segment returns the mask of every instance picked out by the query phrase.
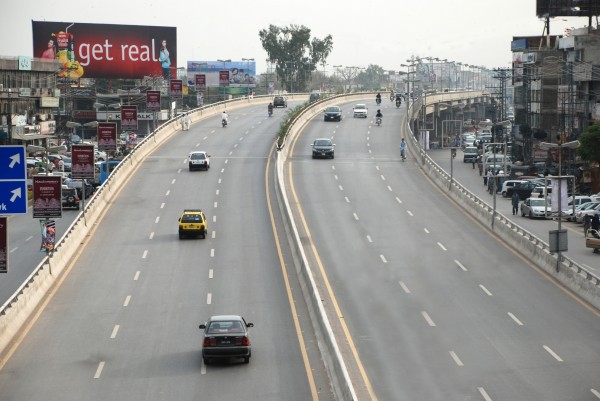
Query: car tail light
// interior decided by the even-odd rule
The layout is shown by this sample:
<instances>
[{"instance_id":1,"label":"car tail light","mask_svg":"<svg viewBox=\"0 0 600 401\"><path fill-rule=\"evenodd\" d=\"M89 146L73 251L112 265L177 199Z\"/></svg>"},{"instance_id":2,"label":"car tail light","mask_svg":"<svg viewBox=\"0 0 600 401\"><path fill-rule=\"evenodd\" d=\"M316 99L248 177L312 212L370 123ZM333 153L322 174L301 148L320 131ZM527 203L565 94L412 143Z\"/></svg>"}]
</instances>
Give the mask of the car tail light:
<instances>
[{"instance_id":1,"label":"car tail light","mask_svg":"<svg viewBox=\"0 0 600 401\"><path fill-rule=\"evenodd\" d=\"M206 347L216 346L216 339L214 338L205 338L203 342L203 346Z\"/></svg>"},{"instance_id":2,"label":"car tail light","mask_svg":"<svg viewBox=\"0 0 600 401\"><path fill-rule=\"evenodd\" d=\"M243 337L242 340L242 345L244 346L248 346L250 345L250 341L248 337Z\"/></svg>"}]
</instances>

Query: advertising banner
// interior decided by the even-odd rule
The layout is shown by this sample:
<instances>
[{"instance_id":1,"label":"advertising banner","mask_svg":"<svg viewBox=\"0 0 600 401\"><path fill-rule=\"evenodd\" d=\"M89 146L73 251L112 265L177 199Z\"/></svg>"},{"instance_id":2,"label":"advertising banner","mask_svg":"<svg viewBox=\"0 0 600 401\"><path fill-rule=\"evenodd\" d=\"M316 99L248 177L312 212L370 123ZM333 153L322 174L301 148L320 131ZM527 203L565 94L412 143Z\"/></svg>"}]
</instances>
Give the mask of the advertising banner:
<instances>
[{"instance_id":1,"label":"advertising banner","mask_svg":"<svg viewBox=\"0 0 600 401\"><path fill-rule=\"evenodd\" d=\"M146 93L146 107L148 111L160 111L161 109L161 92L158 90L148 90Z\"/></svg>"},{"instance_id":2,"label":"advertising banner","mask_svg":"<svg viewBox=\"0 0 600 401\"><path fill-rule=\"evenodd\" d=\"M206 74L195 74L195 83L196 91L199 92L205 92L206 90Z\"/></svg>"},{"instance_id":3,"label":"advertising banner","mask_svg":"<svg viewBox=\"0 0 600 401\"><path fill-rule=\"evenodd\" d=\"M5 217L0 217L0 273L8 273L8 254L9 256L8 247L8 239L7 218Z\"/></svg>"},{"instance_id":4,"label":"advertising banner","mask_svg":"<svg viewBox=\"0 0 600 401\"><path fill-rule=\"evenodd\" d=\"M108 122L102 122L98 124L97 130L98 144L98 149L102 151L113 151L117 149L117 124Z\"/></svg>"},{"instance_id":5,"label":"advertising banner","mask_svg":"<svg viewBox=\"0 0 600 401\"><path fill-rule=\"evenodd\" d=\"M256 63L253 61L188 61L187 66L187 72L188 86L195 86L198 91L198 83L196 80L196 75L205 75L204 82L205 87L228 87L234 91L238 90L241 93L246 93L248 88L256 88ZM224 73L227 72L227 77Z\"/></svg>"},{"instance_id":6,"label":"advertising banner","mask_svg":"<svg viewBox=\"0 0 600 401\"><path fill-rule=\"evenodd\" d=\"M94 145L82 144L75 145L72 145L72 164L71 177L74 179L94 179L94 168L95 158Z\"/></svg>"},{"instance_id":7,"label":"advertising banner","mask_svg":"<svg viewBox=\"0 0 600 401\"><path fill-rule=\"evenodd\" d=\"M219 86L224 87L229 86L229 71L222 70L224 71L219 71Z\"/></svg>"},{"instance_id":8,"label":"advertising banner","mask_svg":"<svg viewBox=\"0 0 600 401\"><path fill-rule=\"evenodd\" d=\"M171 79L170 82L170 98L173 99L182 99L183 97L183 81L181 80L175 79Z\"/></svg>"},{"instance_id":9,"label":"advertising banner","mask_svg":"<svg viewBox=\"0 0 600 401\"><path fill-rule=\"evenodd\" d=\"M62 217L62 198L61 194L62 178L61 176L47 176L37 175L33 177L33 218L58 218Z\"/></svg>"},{"instance_id":10,"label":"advertising banner","mask_svg":"<svg viewBox=\"0 0 600 401\"><path fill-rule=\"evenodd\" d=\"M138 126L137 113L137 105L121 105L121 128L123 131L128 130L137 130Z\"/></svg>"},{"instance_id":11,"label":"advertising banner","mask_svg":"<svg viewBox=\"0 0 600 401\"><path fill-rule=\"evenodd\" d=\"M60 77L76 79L81 77L90 78L135 78L140 79L146 76L164 76L177 67L177 32L175 27L102 24L38 21L32 21L33 45L33 56L39 58L60 61L63 68L59 75Z\"/></svg>"},{"instance_id":12,"label":"advertising banner","mask_svg":"<svg viewBox=\"0 0 600 401\"><path fill-rule=\"evenodd\" d=\"M55 230L55 220L48 220L46 221L40 221L41 234L42 238L41 244L40 251L48 253L54 251L55 245L55 239L56 235Z\"/></svg>"}]
</instances>

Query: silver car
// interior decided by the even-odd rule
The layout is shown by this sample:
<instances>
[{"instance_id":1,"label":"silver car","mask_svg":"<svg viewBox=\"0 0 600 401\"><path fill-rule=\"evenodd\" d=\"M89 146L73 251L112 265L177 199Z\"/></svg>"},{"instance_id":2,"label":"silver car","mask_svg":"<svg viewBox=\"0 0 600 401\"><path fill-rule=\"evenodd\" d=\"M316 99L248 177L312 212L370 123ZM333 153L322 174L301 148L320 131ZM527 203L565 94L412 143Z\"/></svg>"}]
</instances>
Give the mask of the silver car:
<instances>
[{"instance_id":1,"label":"silver car","mask_svg":"<svg viewBox=\"0 0 600 401\"><path fill-rule=\"evenodd\" d=\"M522 202L520 208L522 217L529 216L529 218L545 218L551 210L550 202L549 199L539 198L528 198Z\"/></svg>"}]
</instances>

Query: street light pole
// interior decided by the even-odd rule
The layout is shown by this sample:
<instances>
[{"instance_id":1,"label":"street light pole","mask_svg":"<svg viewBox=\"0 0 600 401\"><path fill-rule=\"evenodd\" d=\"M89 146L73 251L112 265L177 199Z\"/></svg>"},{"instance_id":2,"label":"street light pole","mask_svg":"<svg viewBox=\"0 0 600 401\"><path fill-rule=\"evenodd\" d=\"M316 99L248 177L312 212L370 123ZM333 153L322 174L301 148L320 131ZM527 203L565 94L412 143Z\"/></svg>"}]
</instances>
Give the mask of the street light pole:
<instances>
[{"instance_id":1,"label":"street light pole","mask_svg":"<svg viewBox=\"0 0 600 401\"><path fill-rule=\"evenodd\" d=\"M561 260L561 255L562 251L567 251L567 231L562 229L562 178L568 178L562 176L562 148L574 149L578 148L581 143L577 140L564 143L551 143L543 142L539 144L540 148L545 149L557 148L559 152L558 191L558 204L557 208L558 218L558 229L555 235L555 240L553 243L553 232L550 230L550 251L556 250L558 254L556 269L557 273L559 271L559 267ZM561 244L565 244L564 248ZM564 242L562 239L564 235Z\"/></svg>"},{"instance_id":2,"label":"street light pole","mask_svg":"<svg viewBox=\"0 0 600 401\"><path fill-rule=\"evenodd\" d=\"M253 58L242 58L242 61L246 61L247 63L247 69L246 73L250 76L248 73L249 69L249 64L250 62L254 62L256 60ZM246 84L247 94L248 99L249 97L249 87L250 83L248 81Z\"/></svg>"}]
</instances>

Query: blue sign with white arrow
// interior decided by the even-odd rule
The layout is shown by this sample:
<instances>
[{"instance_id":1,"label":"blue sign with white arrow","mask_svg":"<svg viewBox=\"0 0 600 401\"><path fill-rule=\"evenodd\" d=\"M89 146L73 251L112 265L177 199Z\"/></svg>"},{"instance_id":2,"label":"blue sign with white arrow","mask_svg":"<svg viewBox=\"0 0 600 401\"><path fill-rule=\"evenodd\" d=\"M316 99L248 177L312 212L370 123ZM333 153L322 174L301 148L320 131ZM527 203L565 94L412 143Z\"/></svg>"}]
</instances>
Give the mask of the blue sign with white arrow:
<instances>
[{"instance_id":1,"label":"blue sign with white arrow","mask_svg":"<svg viewBox=\"0 0 600 401\"><path fill-rule=\"evenodd\" d=\"M14 180L16 181L0 181L0 215L17 214L23 214L27 212L27 185L25 180L20 181Z\"/></svg>"},{"instance_id":2,"label":"blue sign with white arrow","mask_svg":"<svg viewBox=\"0 0 600 401\"><path fill-rule=\"evenodd\" d=\"M26 180L27 176L26 167L25 146L0 146L0 180Z\"/></svg>"},{"instance_id":3,"label":"blue sign with white arrow","mask_svg":"<svg viewBox=\"0 0 600 401\"><path fill-rule=\"evenodd\" d=\"M27 212L27 170L24 146L0 146L0 215L17 214L23 214Z\"/></svg>"}]
</instances>

